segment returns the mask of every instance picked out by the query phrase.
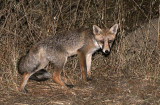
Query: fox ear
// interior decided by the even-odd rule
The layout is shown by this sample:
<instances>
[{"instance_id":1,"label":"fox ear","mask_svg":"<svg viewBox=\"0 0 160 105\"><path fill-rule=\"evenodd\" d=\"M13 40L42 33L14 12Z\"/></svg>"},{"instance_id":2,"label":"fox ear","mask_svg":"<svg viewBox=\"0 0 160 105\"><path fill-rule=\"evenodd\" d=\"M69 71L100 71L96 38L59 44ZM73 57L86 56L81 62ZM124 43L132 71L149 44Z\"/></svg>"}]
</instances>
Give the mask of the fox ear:
<instances>
[{"instance_id":1,"label":"fox ear","mask_svg":"<svg viewBox=\"0 0 160 105\"><path fill-rule=\"evenodd\" d=\"M93 25L93 33L96 35L101 33L102 32L101 27L100 29L97 25Z\"/></svg>"},{"instance_id":2,"label":"fox ear","mask_svg":"<svg viewBox=\"0 0 160 105\"><path fill-rule=\"evenodd\" d=\"M112 26L109 31L113 34L116 34L118 29L118 24L116 24Z\"/></svg>"}]
</instances>

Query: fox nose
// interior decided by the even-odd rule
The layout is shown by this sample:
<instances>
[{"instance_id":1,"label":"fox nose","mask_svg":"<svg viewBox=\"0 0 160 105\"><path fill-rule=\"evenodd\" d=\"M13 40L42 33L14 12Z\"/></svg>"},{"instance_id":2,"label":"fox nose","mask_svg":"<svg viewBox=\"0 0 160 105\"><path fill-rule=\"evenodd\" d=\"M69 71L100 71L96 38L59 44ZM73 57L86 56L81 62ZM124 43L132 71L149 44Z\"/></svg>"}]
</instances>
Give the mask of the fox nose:
<instances>
[{"instance_id":1,"label":"fox nose","mask_svg":"<svg viewBox=\"0 0 160 105\"><path fill-rule=\"evenodd\" d=\"M106 50L105 53L107 55L111 52L108 50Z\"/></svg>"}]
</instances>

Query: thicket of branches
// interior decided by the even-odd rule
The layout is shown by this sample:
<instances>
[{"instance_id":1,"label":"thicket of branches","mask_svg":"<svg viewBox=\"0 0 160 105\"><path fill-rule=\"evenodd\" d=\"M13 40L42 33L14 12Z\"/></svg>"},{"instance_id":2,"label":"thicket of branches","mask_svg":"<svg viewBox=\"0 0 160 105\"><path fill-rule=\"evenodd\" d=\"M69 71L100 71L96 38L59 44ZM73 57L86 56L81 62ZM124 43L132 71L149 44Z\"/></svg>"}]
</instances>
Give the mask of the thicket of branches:
<instances>
[{"instance_id":1,"label":"thicket of branches","mask_svg":"<svg viewBox=\"0 0 160 105\"><path fill-rule=\"evenodd\" d=\"M80 27L87 28L91 28L95 24L101 27L109 27L116 23L119 23L120 27L118 36L113 49L113 53L107 58L104 58L98 54L98 56L95 56L93 63L96 68L107 68L104 66L110 67L114 67L115 64L120 64L111 71L108 72L114 72L119 74L123 64L123 59L126 59L124 54L125 48L123 47L125 43L124 37L128 34L126 33L134 30L142 24L154 18L158 18L159 14L159 0L1 0L0 3L0 85L0 89L8 88L12 90L17 89L18 85L18 79L19 75L17 72L17 63L20 57L26 54L26 52L30 49L33 44L42 39L55 34L62 31ZM103 60L104 64L99 63L101 58L105 59Z\"/></svg>"}]
</instances>

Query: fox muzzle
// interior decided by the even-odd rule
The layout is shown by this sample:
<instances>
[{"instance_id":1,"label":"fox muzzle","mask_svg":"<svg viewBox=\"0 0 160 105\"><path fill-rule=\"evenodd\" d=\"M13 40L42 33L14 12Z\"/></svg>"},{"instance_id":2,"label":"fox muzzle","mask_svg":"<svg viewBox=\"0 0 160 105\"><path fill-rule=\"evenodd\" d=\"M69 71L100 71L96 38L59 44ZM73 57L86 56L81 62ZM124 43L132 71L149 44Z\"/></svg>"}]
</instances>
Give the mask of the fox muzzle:
<instances>
[{"instance_id":1,"label":"fox muzzle","mask_svg":"<svg viewBox=\"0 0 160 105\"><path fill-rule=\"evenodd\" d=\"M107 45L106 47L103 43L102 50L105 55L109 55L110 51L110 47Z\"/></svg>"},{"instance_id":2,"label":"fox muzzle","mask_svg":"<svg viewBox=\"0 0 160 105\"><path fill-rule=\"evenodd\" d=\"M104 50L103 48L103 52L105 55L109 55L110 54L110 50Z\"/></svg>"},{"instance_id":3,"label":"fox muzzle","mask_svg":"<svg viewBox=\"0 0 160 105\"><path fill-rule=\"evenodd\" d=\"M107 50L103 53L105 53L107 55L111 52Z\"/></svg>"}]
</instances>

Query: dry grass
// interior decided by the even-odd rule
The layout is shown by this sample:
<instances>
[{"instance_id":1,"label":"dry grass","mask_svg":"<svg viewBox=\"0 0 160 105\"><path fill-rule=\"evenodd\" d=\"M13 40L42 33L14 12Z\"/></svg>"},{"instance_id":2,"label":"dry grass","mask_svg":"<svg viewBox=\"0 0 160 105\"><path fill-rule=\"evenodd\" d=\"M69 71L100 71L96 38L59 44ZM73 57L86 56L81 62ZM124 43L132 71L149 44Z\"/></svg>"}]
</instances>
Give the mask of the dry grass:
<instances>
[{"instance_id":1,"label":"dry grass","mask_svg":"<svg viewBox=\"0 0 160 105\"><path fill-rule=\"evenodd\" d=\"M160 9L159 0L53 0L11 0L13 1L3 0L0 3L0 93L1 91L0 99L0 103L5 104L49 104L103 104L160 104L160 71L160 14ZM116 42L113 47L112 52L108 57L104 57L101 52L97 52L93 57L92 70L93 80L88 83L82 81L80 77L80 70L77 57L71 57L66 65L66 69L63 74L65 81L69 82L75 85L75 88L71 90L67 90L62 88L58 85L50 81L39 83L32 81L29 82L27 86L29 93L25 95L18 92L19 83L21 79L20 75L17 72L17 62L21 56L25 55L32 45L42 39L62 31L77 28L91 28L93 24L95 24L101 27L110 27L115 23L119 23L120 27ZM49 72L52 72L52 65L47 67Z\"/></svg>"}]
</instances>

